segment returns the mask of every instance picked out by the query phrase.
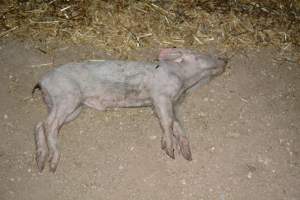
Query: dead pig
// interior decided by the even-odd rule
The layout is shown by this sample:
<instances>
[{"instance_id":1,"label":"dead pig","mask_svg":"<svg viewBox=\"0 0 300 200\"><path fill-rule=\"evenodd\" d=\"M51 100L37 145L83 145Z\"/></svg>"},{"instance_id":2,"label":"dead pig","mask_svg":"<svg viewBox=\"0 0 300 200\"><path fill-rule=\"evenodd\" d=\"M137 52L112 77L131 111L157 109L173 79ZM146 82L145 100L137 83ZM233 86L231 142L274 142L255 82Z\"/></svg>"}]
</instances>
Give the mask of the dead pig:
<instances>
[{"instance_id":1,"label":"dead pig","mask_svg":"<svg viewBox=\"0 0 300 200\"><path fill-rule=\"evenodd\" d=\"M160 122L163 132L161 140L161 147L170 157L174 159L174 147L179 145L179 151L186 160L192 160L191 152L189 142L174 112L174 108L179 100L187 90L196 86L205 84L213 77L223 72L225 65L224 61L207 55L203 55L186 49L162 49L159 56L159 62L155 63L110 60L102 61L89 61L81 63L73 63L64 65L49 72L40 80L34 89L37 87L41 89L42 93L43 99L47 106L49 115L45 120L38 123L35 129L36 159L39 170L43 171L47 158L50 163L50 169L53 173L56 169L59 161L60 155L58 148L58 136L59 130L64 124L73 120L79 115L81 109L83 105L102 111L108 108L119 107L129 107L152 106Z\"/></svg>"}]
</instances>

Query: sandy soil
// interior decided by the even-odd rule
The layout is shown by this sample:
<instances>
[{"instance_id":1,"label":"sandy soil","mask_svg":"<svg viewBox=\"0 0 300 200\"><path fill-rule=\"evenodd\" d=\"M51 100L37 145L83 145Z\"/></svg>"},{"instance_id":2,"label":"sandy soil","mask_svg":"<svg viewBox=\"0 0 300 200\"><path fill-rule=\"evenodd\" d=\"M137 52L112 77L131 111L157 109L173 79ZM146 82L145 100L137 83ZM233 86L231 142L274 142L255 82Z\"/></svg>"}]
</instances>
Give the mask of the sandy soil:
<instances>
[{"instance_id":1,"label":"sandy soil","mask_svg":"<svg viewBox=\"0 0 300 200\"><path fill-rule=\"evenodd\" d=\"M107 112L99 112L86 108L75 121L63 127L60 137L61 161L55 174L50 173L47 168L42 174L38 173L34 157L33 126L46 115L46 109L38 92L31 99L31 89L38 79L47 71L60 64L90 58L112 57L89 47L62 47L50 55L41 53L32 42L11 40L1 40L0 45L0 142L0 200L26 200L111 199L145 199L232 200L265 200L293 200L300 199L300 82L300 67L295 62L278 62L279 51L272 49L249 50L246 54L237 54L230 60L227 71L208 85L188 96L181 107L180 116L191 142L193 161L189 162L178 156L176 160L169 159L160 148L161 129L150 108L136 109L119 109ZM137 54L136 59L143 59L143 54Z\"/></svg>"}]
</instances>

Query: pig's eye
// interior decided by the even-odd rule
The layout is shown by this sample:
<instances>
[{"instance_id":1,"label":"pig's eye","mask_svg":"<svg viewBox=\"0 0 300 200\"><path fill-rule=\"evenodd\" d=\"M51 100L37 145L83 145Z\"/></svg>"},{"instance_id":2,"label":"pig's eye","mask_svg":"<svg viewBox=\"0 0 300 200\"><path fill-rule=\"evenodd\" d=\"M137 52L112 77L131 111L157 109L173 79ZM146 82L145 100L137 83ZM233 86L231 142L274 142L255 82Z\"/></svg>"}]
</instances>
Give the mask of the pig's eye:
<instances>
[{"instance_id":1,"label":"pig's eye","mask_svg":"<svg viewBox=\"0 0 300 200\"><path fill-rule=\"evenodd\" d=\"M202 56L198 55L195 55L195 59L198 60L202 59Z\"/></svg>"},{"instance_id":2,"label":"pig's eye","mask_svg":"<svg viewBox=\"0 0 300 200\"><path fill-rule=\"evenodd\" d=\"M193 61L197 61L201 59L198 55L190 55L190 60Z\"/></svg>"}]
</instances>

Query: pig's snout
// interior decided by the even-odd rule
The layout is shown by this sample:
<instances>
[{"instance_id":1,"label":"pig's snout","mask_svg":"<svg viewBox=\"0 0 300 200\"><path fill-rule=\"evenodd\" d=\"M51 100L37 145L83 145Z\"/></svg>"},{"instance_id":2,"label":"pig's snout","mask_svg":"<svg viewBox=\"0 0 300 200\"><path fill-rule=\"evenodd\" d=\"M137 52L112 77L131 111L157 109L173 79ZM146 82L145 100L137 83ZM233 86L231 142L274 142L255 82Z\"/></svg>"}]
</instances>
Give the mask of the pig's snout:
<instances>
[{"instance_id":1,"label":"pig's snout","mask_svg":"<svg viewBox=\"0 0 300 200\"><path fill-rule=\"evenodd\" d=\"M228 62L228 59L224 58L219 58L215 60L217 61L216 62L214 66L211 71L213 76L216 76L221 74L225 71L225 67Z\"/></svg>"}]
</instances>

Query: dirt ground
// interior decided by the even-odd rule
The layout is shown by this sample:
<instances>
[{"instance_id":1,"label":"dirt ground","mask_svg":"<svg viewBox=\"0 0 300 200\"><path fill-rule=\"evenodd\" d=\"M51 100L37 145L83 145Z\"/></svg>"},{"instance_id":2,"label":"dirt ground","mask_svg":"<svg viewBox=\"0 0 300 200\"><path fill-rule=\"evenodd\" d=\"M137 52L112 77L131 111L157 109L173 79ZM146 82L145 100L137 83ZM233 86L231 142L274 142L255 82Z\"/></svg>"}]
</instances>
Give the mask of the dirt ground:
<instances>
[{"instance_id":1,"label":"dirt ground","mask_svg":"<svg viewBox=\"0 0 300 200\"><path fill-rule=\"evenodd\" d=\"M119 109L102 113L91 109L85 109L77 119L62 128L60 138L61 160L55 174L50 173L47 167L42 174L38 173L34 157L33 126L46 116L46 109L38 91L32 99L31 88L44 73L59 64L87 59L115 57L88 47L65 46L58 49L50 55L43 53L32 42L6 39L0 42L0 142L0 200L26 200L111 199L143 199L234 200L296 200L300 198L300 67L296 63L278 60L280 52L271 48L256 50L249 50L245 53L238 53L231 58L226 72L207 85L188 96L181 107L180 118L190 139L194 161L188 162L178 155L175 160L169 159L160 148L161 128L150 108L134 109ZM150 59L155 57L155 50L145 58L143 53L134 53L137 59Z\"/></svg>"}]
</instances>

